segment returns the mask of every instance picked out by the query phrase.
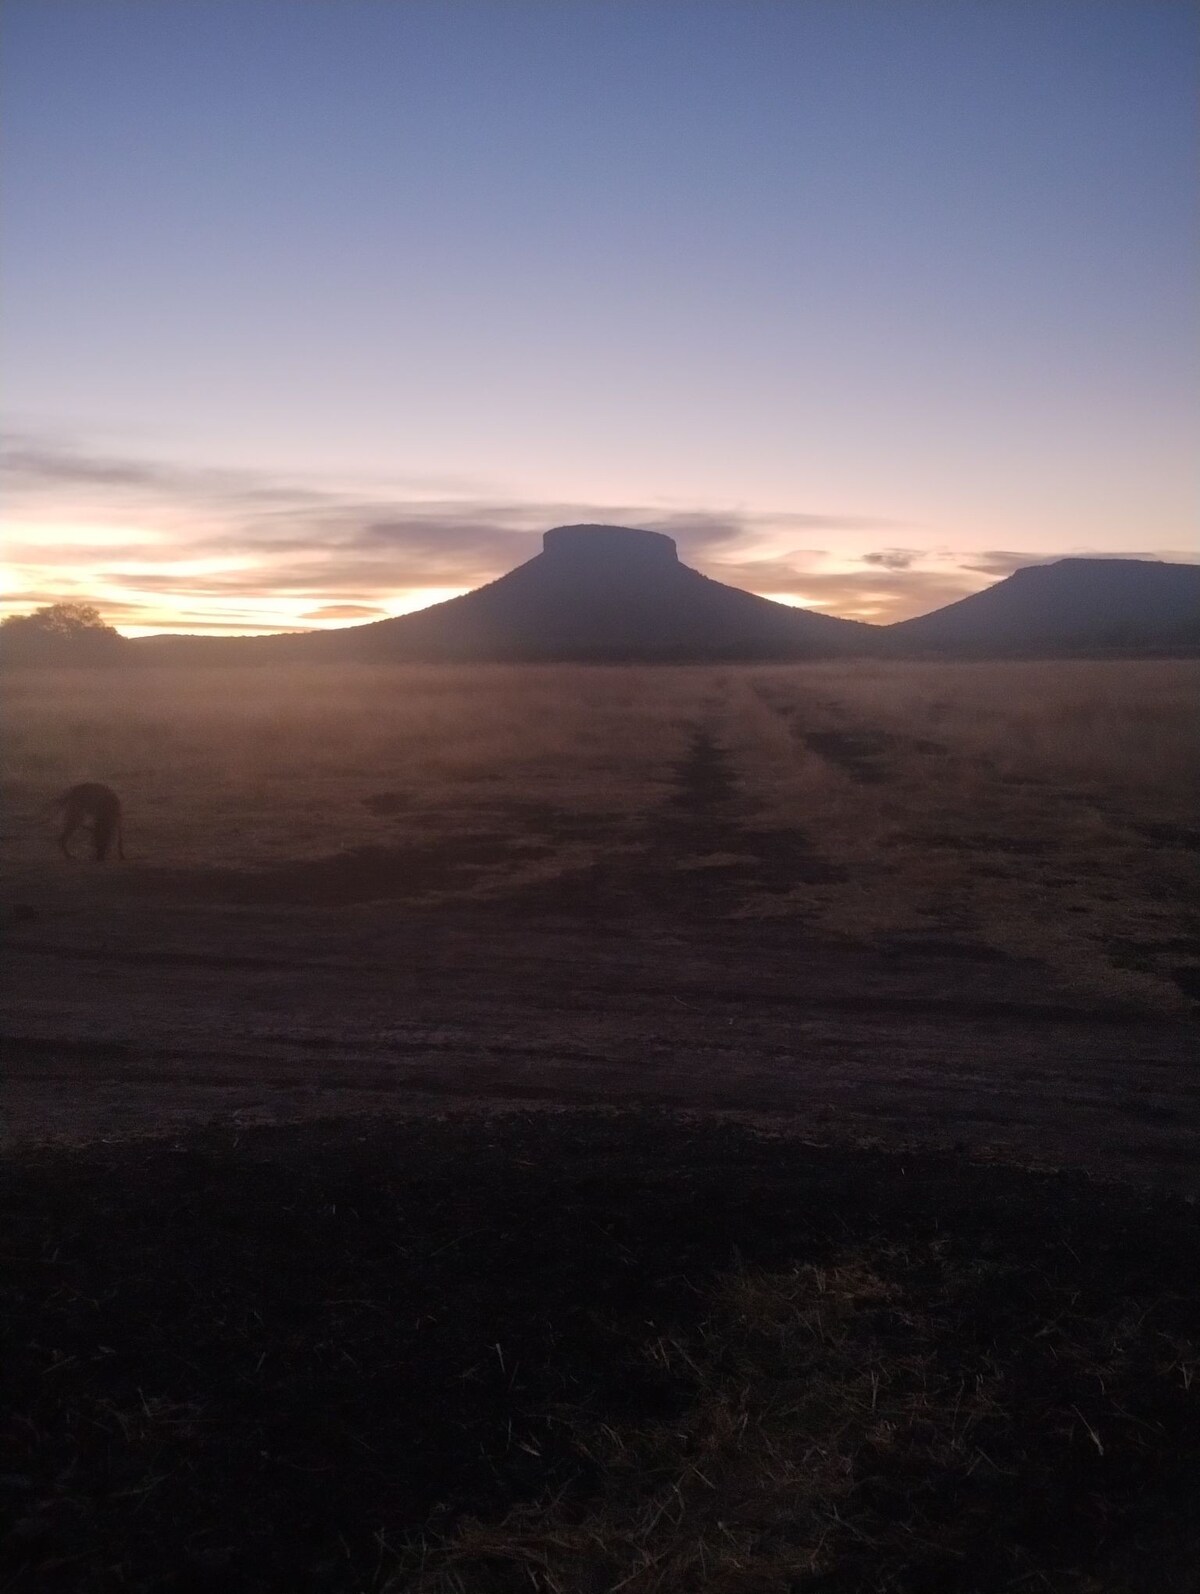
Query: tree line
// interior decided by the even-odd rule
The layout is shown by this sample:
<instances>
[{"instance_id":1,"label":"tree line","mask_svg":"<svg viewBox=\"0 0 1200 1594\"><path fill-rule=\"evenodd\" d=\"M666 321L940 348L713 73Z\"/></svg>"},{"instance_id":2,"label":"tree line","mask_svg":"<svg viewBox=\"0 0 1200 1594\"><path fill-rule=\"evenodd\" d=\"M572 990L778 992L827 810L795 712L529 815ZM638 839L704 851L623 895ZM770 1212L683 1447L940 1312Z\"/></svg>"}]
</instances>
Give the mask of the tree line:
<instances>
[{"instance_id":1,"label":"tree line","mask_svg":"<svg viewBox=\"0 0 1200 1594\"><path fill-rule=\"evenodd\" d=\"M60 602L40 607L30 614L10 616L0 621L0 665L52 665L88 667L121 662L127 657L130 642L106 622L95 605L82 602Z\"/></svg>"}]
</instances>

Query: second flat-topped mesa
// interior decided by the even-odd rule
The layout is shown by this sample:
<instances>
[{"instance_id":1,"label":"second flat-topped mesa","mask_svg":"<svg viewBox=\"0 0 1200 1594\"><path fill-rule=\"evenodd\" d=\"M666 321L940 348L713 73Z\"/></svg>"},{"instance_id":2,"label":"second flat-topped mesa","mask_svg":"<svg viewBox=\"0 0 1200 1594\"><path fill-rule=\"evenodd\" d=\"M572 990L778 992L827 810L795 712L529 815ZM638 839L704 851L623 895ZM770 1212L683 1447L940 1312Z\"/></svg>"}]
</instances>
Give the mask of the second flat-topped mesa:
<instances>
[{"instance_id":1,"label":"second flat-topped mesa","mask_svg":"<svg viewBox=\"0 0 1200 1594\"><path fill-rule=\"evenodd\" d=\"M637 528L598 524L576 524L556 527L545 532L543 538L543 557L578 568L602 566L647 569L658 569L679 564L675 541L664 534Z\"/></svg>"}]
</instances>

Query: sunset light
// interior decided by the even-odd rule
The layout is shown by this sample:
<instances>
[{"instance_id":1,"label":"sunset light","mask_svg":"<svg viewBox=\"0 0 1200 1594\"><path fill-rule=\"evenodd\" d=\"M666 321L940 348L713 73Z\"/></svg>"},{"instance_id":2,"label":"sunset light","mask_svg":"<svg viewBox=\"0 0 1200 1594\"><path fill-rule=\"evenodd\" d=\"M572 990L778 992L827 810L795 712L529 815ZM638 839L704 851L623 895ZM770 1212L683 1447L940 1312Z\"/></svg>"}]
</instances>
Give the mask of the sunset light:
<instances>
[{"instance_id":1,"label":"sunset light","mask_svg":"<svg viewBox=\"0 0 1200 1594\"><path fill-rule=\"evenodd\" d=\"M688 563L719 580L844 616L892 621L932 610L1022 565L1069 555L1196 559L1193 473L1200 330L1190 259L1195 186L1187 49L1170 45L1188 13L1104 0L1094 26L1053 0L1024 28L1013 6L877 7L860 33L857 7L731 5L567 8L551 22L540 7L253 3L228 10L201 0L148 9L106 0L70 10L16 0L8 17L8 132L4 613L86 591L122 630L312 626L401 613L493 580L532 555L550 525L598 521L666 530ZM273 62L268 109L252 63Z\"/></svg>"},{"instance_id":2,"label":"sunset light","mask_svg":"<svg viewBox=\"0 0 1200 1594\"><path fill-rule=\"evenodd\" d=\"M1200 919L1200 543L1195 485L1200 416L1200 8L1172 0L4 0L0 54L4 259L0 566L3 1308L0 1589L55 1594L1198 1594L1200 1475Z\"/></svg>"}]
</instances>

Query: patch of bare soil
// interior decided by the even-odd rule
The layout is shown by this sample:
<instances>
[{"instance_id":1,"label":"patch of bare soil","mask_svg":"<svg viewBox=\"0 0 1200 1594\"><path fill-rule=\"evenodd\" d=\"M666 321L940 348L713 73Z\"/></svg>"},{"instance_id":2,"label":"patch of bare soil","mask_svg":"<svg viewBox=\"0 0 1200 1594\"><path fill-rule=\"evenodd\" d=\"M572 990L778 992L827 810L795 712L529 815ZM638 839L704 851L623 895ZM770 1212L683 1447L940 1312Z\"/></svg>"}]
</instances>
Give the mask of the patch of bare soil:
<instances>
[{"instance_id":1,"label":"patch of bare soil","mask_svg":"<svg viewBox=\"0 0 1200 1594\"><path fill-rule=\"evenodd\" d=\"M934 1153L819 1147L686 1118L613 1111L317 1124L23 1154L4 1167L3 1568L4 1586L52 1591L450 1591L584 1590L994 1594L1031 1587L1185 1594L1200 1556L1193 1502L1200 1475L1200 1318L1193 1286L1200 1220L1189 1202Z\"/></svg>"},{"instance_id":2,"label":"patch of bare soil","mask_svg":"<svg viewBox=\"0 0 1200 1594\"><path fill-rule=\"evenodd\" d=\"M1082 1002L1036 959L1005 954L960 922L861 939L823 935L807 926L803 902L778 919L745 914L754 895L776 902L838 882L845 873L797 826L767 829L752 819L734 755L709 728L697 724L655 807L640 816L565 811L550 802L501 800L482 805L495 830L430 832L420 844L382 845L250 869L145 867L93 877L107 892L102 909L50 917L10 937L8 1133L15 1138L84 1138L229 1115L242 1121L275 1120L424 1100L674 1103L785 1116L825 1136L935 1139L1192 1185L1200 1175L1193 1032L1116 995Z\"/></svg>"},{"instance_id":3,"label":"patch of bare soil","mask_svg":"<svg viewBox=\"0 0 1200 1594\"><path fill-rule=\"evenodd\" d=\"M253 870L218 868L181 870L149 867L138 872L135 890L179 899L246 905L306 904L331 907L407 896L430 890L443 890L485 868L548 856L550 847L507 835L475 834L447 837L407 846L361 846L321 857L283 862Z\"/></svg>"},{"instance_id":4,"label":"patch of bare soil","mask_svg":"<svg viewBox=\"0 0 1200 1594\"><path fill-rule=\"evenodd\" d=\"M384 791L370 794L362 799L363 805L368 811L377 816L387 817L408 812L414 807L414 799L410 794L396 791Z\"/></svg>"},{"instance_id":5,"label":"patch of bare soil","mask_svg":"<svg viewBox=\"0 0 1200 1594\"><path fill-rule=\"evenodd\" d=\"M842 768L855 780L865 784L875 784L887 781L887 771L881 761L888 748L888 738L876 733L853 733L841 731L808 731L801 734L804 744L812 751Z\"/></svg>"},{"instance_id":6,"label":"patch of bare soil","mask_svg":"<svg viewBox=\"0 0 1200 1594\"><path fill-rule=\"evenodd\" d=\"M1157 847L1190 851L1200 851L1200 828L1164 823L1133 823L1129 826L1144 840Z\"/></svg>"}]
</instances>

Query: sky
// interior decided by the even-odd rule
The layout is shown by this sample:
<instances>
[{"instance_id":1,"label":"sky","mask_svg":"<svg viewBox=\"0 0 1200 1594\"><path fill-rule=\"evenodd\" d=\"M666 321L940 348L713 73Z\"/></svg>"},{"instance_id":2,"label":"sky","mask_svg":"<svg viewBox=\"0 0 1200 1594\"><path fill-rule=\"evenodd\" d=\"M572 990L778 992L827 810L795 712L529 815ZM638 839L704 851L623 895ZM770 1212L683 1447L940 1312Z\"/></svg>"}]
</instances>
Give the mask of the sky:
<instances>
[{"instance_id":1,"label":"sky","mask_svg":"<svg viewBox=\"0 0 1200 1594\"><path fill-rule=\"evenodd\" d=\"M0 28L0 128L6 152L0 261L5 570L1 614L69 598L93 601L122 631L262 631L349 623L407 611L490 580L539 551L541 531L565 521L608 521L670 531L686 561L719 580L831 613L884 621L930 610L1028 564L1074 554L1199 559L1194 453L1200 429L1199 10L1181 0L168 0L7 0Z\"/></svg>"}]
</instances>

